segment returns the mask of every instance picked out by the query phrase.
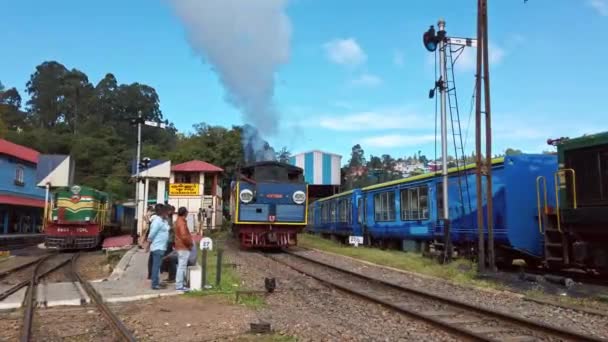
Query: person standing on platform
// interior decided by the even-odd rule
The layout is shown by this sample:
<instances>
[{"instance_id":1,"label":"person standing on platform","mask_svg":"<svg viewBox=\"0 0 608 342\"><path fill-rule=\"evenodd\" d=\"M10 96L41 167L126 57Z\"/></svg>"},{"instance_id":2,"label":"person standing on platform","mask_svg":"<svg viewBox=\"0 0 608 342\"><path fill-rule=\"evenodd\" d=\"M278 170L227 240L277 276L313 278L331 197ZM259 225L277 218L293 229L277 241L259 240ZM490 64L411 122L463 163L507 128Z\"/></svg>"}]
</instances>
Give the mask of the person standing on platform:
<instances>
[{"instance_id":1,"label":"person standing on platform","mask_svg":"<svg viewBox=\"0 0 608 342\"><path fill-rule=\"evenodd\" d=\"M148 238L151 226L153 220L160 215L160 212L163 207L163 204L159 203L157 203L154 207L153 211L150 215L148 222L146 222L147 226L146 231L144 237L144 241L148 242ZM149 253L148 261L148 275L147 280L151 279L152 267L152 255L153 254ZM149 244L148 243L145 249L147 253L148 252L149 252L150 248Z\"/></svg>"},{"instance_id":2,"label":"person standing on platform","mask_svg":"<svg viewBox=\"0 0 608 342\"><path fill-rule=\"evenodd\" d=\"M169 236L169 230L170 230L168 222L169 208L163 206L152 222L148 238L150 245L150 253L152 257L151 284L152 289L156 290L161 288L160 279L160 272L161 260L165 253L167 247Z\"/></svg>"},{"instance_id":3,"label":"person standing on platform","mask_svg":"<svg viewBox=\"0 0 608 342\"><path fill-rule=\"evenodd\" d=\"M176 280L176 290L181 291L189 291L189 288L184 286L188 261L193 244L193 241L189 230L187 224L186 218L188 214L188 210L184 207L180 207L178 211L178 216L175 225L175 249L178 254L178 262Z\"/></svg>"}]
</instances>

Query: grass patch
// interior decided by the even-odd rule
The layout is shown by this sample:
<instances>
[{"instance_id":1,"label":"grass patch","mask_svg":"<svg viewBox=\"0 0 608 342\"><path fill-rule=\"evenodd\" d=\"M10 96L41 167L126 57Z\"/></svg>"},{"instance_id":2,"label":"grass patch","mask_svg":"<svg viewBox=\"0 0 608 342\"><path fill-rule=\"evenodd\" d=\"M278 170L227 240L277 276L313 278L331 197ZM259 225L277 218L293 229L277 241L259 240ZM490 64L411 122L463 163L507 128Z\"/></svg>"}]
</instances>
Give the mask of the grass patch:
<instances>
[{"instance_id":1,"label":"grass patch","mask_svg":"<svg viewBox=\"0 0 608 342\"><path fill-rule=\"evenodd\" d=\"M374 248L347 246L308 234L303 234L298 237L299 245L306 248L312 248L343 255L381 265L403 270L436 277L454 282L460 284L487 288L502 289L501 285L493 282L477 279L476 265L470 261L461 259L456 260L450 264L444 265L439 264L435 261L416 253L398 251L394 250L382 250Z\"/></svg>"},{"instance_id":2,"label":"grass patch","mask_svg":"<svg viewBox=\"0 0 608 342\"><path fill-rule=\"evenodd\" d=\"M216 231L211 234L205 235L213 238L213 250L207 252L206 271L206 284L212 287L208 289L196 290L186 293L186 296L196 297L216 295L225 297L235 304L243 305L252 309L259 309L265 305L265 299L261 296L253 294L239 294L239 300L236 302L236 292L241 289L241 280L236 271L231 266L226 265L227 261L224 255L222 258L222 262L220 282L221 283L217 284L216 277L217 273L218 249L224 249L225 241L228 239L229 231ZM202 264L202 251L199 250L198 255L199 264Z\"/></svg>"},{"instance_id":3,"label":"grass patch","mask_svg":"<svg viewBox=\"0 0 608 342\"><path fill-rule=\"evenodd\" d=\"M126 253L126 251L124 250L116 250L114 251L108 251L106 254L106 263L110 265L113 270L119 262Z\"/></svg>"},{"instance_id":4,"label":"grass patch","mask_svg":"<svg viewBox=\"0 0 608 342\"><path fill-rule=\"evenodd\" d=\"M237 302L235 303L240 304L253 309L258 310L264 307L266 303L265 298L259 295L253 294L239 294L239 297Z\"/></svg>"}]
</instances>

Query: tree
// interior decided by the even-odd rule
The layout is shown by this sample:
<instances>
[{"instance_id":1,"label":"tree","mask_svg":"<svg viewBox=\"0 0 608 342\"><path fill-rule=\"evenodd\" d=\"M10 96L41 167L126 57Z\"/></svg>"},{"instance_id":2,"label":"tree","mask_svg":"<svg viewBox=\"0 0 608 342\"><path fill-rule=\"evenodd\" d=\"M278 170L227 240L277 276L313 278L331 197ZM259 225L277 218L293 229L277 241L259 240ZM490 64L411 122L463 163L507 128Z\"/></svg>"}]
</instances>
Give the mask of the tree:
<instances>
[{"instance_id":1,"label":"tree","mask_svg":"<svg viewBox=\"0 0 608 342\"><path fill-rule=\"evenodd\" d=\"M366 163L364 155L364 151L362 147L358 144L357 144L352 147L351 152L351 158L348 163L349 168L351 169L361 167L365 165Z\"/></svg>"},{"instance_id":2,"label":"tree","mask_svg":"<svg viewBox=\"0 0 608 342\"><path fill-rule=\"evenodd\" d=\"M20 128L25 127L27 118L25 113L20 110L22 98L16 88L5 89L3 85L0 82L0 117L4 122L6 129L16 130Z\"/></svg>"},{"instance_id":3,"label":"tree","mask_svg":"<svg viewBox=\"0 0 608 342\"><path fill-rule=\"evenodd\" d=\"M50 129L55 126L61 116L61 102L63 98L62 80L69 71L63 65L54 61L49 61L37 66L34 74L32 74L26 86L30 98L27 103L27 108L31 121L38 127Z\"/></svg>"},{"instance_id":4,"label":"tree","mask_svg":"<svg viewBox=\"0 0 608 342\"><path fill-rule=\"evenodd\" d=\"M509 148L508 147L505 151L505 155L517 155L522 154L522 151L517 149Z\"/></svg>"},{"instance_id":5,"label":"tree","mask_svg":"<svg viewBox=\"0 0 608 342\"><path fill-rule=\"evenodd\" d=\"M283 147L280 151L276 153L276 159L280 162L285 163L289 163L291 157L291 153L287 150L287 147Z\"/></svg>"}]
</instances>

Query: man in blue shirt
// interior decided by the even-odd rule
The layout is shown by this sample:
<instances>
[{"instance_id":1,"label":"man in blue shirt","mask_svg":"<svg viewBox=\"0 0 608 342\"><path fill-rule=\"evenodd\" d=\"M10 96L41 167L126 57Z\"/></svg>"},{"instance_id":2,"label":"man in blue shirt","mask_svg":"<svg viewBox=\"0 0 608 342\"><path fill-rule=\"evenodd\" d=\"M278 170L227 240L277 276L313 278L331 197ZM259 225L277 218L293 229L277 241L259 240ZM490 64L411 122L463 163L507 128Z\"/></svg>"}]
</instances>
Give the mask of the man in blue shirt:
<instances>
[{"instance_id":1,"label":"man in blue shirt","mask_svg":"<svg viewBox=\"0 0 608 342\"><path fill-rule=\"evenodd\" d=\"M160 283L160 272L161 260L165 253L169 237L169 226L168 219L169 211L167 207L163 206L157 213L158 216L154 217L150 226L150 231L148 236L148 240L150 243L150 251L152 258L152 264L151 285L152 289L156 290L161 288Z\"/></svg>"}]
</instances>

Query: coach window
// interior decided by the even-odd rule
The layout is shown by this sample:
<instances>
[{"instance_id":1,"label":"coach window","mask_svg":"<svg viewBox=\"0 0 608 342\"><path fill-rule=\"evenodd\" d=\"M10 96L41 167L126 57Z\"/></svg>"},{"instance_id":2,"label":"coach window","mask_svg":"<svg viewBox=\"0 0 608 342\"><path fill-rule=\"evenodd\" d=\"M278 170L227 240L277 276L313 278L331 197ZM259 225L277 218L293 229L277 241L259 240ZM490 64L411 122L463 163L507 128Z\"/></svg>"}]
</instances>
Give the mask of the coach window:
<instances>
[{"instance_id":1,"label":"coach window","mask_svg":"<svg viewBox=\"0 0 608 342\"><path fill-rule=\"evenodd\" d=\"M327 207L326 203L322 203L321 206L321 224L325 224L327 220Z\"/></svg>"},{"instance_id":2,"label":"coach window","mask_svg":"<svg viewBox=\"0 0 608 342\"><path fill-rule=\"evenodd\" d=\"M428 188L425 186L401 190L401 216L402 220L417 220L428 219Z\"/></svg>"},{"instance_id":3,"label":"coach window","mask_svg":"<svg viewBox=\"0 0 608 342\"><path fill-rule=\"evenodd\" d=\"M374 215L376 221L395 221L395 195L393 191L388 192L379 193L374 195Z\"/></svg>"},{"instance_id":4,"label":"coach window","mask_svg":"<svg viewBox=\"0 0 608 342\"><path fill-rule=\"evenodd\" d=\"M353 211L352 204L352 200L350 199L348 199L347 204L347 210L348 214L347 220L349 224L352 224L353 217L352 216L352 209Z\"/></svg>"},{"instance_id":5,"label":"coach window","mask_svg":"<svg viewBox=\"0 0 608 342\"><path fill-rule=\"evenodd\" d=\"M437 215L438 219L442 219L444 218L443 211L443 188L442 183L437 183L436 186L436 194L437 208L438 212Z\"/></svg>"},{"instance_id":6,"label":"coach window","mask_svg":"<svg viewBox=\"0 0 608 342\"><path fill-rule=\"evenodd\" d=\"M359 198L358 201L357 207L358 211L358 221L356 221L360 224L363 223L364 215L363 198Z\"/></svg>"}]
</instances>

